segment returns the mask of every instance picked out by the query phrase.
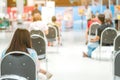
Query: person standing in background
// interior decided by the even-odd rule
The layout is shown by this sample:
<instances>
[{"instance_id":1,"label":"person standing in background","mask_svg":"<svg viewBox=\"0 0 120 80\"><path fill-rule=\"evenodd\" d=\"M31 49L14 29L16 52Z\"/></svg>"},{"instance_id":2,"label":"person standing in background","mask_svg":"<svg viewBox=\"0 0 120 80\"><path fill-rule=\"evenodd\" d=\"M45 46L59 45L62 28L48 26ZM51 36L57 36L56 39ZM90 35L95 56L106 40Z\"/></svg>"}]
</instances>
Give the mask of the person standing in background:
<instances>
[{"instance_id":1,"label":"person standing in background","mask_svg":"<svg viewBox=\"0 0 120 80\"><path fill-rule=\"evenodd\" d=\"M115 6L115 11L114 15L115 27L117 31L118 29L119 31L118 24L119 19L118 21L120 14L120 6Z\"/></svg>"},{"instance_id":2,"label":"person standing in background","mask_svg":"<svg viewBox=\"0 0 120 80\"><path fill-rule=\"evenodd\" d=\"M112 21L112 14L111 9L110 11L108 4L106 7L106 10L104 11L105 19L111 19Z\"/></svg>"},{"instance_id":3,"label":"person standing in background","mask_svg":"<svg viewBox=\"0 0 120 80\"><path fill-rule=\"evenodd\" d=\"M87 21L88 22L91 18L92 13L91 8L87 5L85 5L85 8L84 13L86 17Z\"/></svg>"},{"instance_id":4,"label":"person standing in background","mask_svg":"<svg viewBox=\"0 0 120 80\"><path fill-rule=\"evenodd\" d=\"M57 13L56 16L56 21L59 25L60 27L60 31L62 31L62 23L63 17L62 13Z\"/></svg>"},{"instance_id":5,"label":"person standing in background","mask_svg":"<svg viewBox=\"0 0 120 80\"><path fill-rule=\"evenodd\" d=\"M99 12L97 10L95 14L95 15L98 20L98 18Z\"/></svg>"}]
</instances>

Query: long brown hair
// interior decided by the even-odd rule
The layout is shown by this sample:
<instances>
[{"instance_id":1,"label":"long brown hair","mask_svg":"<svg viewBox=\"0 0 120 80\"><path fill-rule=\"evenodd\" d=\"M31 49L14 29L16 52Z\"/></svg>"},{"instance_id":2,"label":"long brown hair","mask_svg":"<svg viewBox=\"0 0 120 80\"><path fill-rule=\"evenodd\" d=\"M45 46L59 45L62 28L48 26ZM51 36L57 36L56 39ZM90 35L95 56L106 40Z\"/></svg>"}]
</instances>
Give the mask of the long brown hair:
<instances>
[{"instance_id":1,"label":"long brown hair","mask_svg":"<svg viewBox=\"0 0 120 80\"><path fill-rule=\"evenodd\" d=\"M30 35L28 30L24 29L22 29L18 28L15 32L14 34L10 45L6 52L7 53L13 51L20 51L27 52L28 54L27 48L32 48L32 45Z\"/></svg>"}]
</instances>

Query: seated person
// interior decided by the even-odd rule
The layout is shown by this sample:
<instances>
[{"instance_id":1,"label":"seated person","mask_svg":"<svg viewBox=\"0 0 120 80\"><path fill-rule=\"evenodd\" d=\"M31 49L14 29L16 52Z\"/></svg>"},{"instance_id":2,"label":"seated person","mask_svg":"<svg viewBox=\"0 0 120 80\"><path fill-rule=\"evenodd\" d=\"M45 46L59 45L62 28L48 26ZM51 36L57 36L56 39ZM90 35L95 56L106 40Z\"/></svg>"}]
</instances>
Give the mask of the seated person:
<instances>
[{"instance_id":1,"label":"seated person","mask_svg":"<svg viewBox=\"0 0 120 80\"><path fill-rule=\"evenodd\" d=\"M99 23L99 21L95 16L93 13L92 17L88 22L85 34L86 40L86 45L88 42L88 36L90 27L92 23L97 22Z\"/></svg>"},{"instance_id":2,"label":"seated person","mask_svg":"<svg viewBox=\"0 0 120 80\"><path fill-rule=\"evenodd\" d=\"M51 18L52 22L47 24L49 25L47 26L51 25L55 27L57 31L58 43L59 45L60 43L60 24L56 22L56 17L54 16L52 16L52 20ZM53 46L53 43L51 42L47 43L51 46Z\"/></svg>"},{"instance_id":3,"label":"seated person","mask_svg":"<svg viewBox=\"0 0 120 80\"><path fill-rule=\"evenodd\" d=\"M39 13L35 13L37 14L34 14L33 18L33 22L31 22L29 29L29 31L34 30L42 30L45 34L46 36L48 33L48 26L42 21L41 16Z\"/></svg>"},{"instance_id":4,"label":"seated person","mask_svg":"<svg viewBox=\"0 0 120 80\"><path fill-rule=\"evenodd\" d=\"M35 4L34 7L34 9L31 14L32 14L33 17L34 15L35 14L37 13L41 15L41 12L38 8L38 4Z\"/></svg>"},{"instance_id":5,"label":"seated person","mask_svg":"<svg viewBox=\"0 0 120 80\"><path fill-rule=\"evenodd\" d=\"M10 45L7 50L6 50L2 53L2 57L1 57L2 59L5 55L6 54L13 51L20 51L28 53L33 59L37 64L36 67L37 65L37 71L45 75L46 75L47 78L51 78L52 77L52 73L51 75L50 73L45 71L46 70L41 69L39 65L40 65L40 61L38 59L36 51L33 49L32 50L32 46L31 42L32 44L31 40L30 35L28 31L29 30L23 29L18 28L15 32L11 41Z\"/></svg>"},{"instance_id":6,"label":"seated person","mask_svg":"<svg viewBox=\"0 0 120 80\"><path fill-rule=\"evenodd\" d=\"M111 27L105 24L105 15L103 14L99 14L98 18L101 24L98 29L97 32L98 32L96 37L90 40L90 43L88 43L88 52L87 53L83 52L83 57L91 57L93 51L99 46L101 34L104 29L108 27Z\"/></svg>"}]
</instances>

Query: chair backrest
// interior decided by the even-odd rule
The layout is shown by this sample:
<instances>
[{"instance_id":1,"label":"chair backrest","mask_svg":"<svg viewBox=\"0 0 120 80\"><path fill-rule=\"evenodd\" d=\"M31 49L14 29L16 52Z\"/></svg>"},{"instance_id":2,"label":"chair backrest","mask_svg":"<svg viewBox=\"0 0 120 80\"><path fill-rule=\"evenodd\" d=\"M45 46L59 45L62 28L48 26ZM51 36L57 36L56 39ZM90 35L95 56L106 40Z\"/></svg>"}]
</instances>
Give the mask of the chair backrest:
<instances>
[{"instance_id":1,"label":"chair backrest","mask_svg":"<svg viewBox=\"0 0 120 80\"><path fill-rule=\"evenodd\" d=\"M31 30L30 33L31 35L36 34L42 36L44 39L45 35L44 32L40 30Z\"/></svg>"},{"instance_id":2,"label":"chair backrest","mask_svg":"<svg viewBox=\"0 0 120 80\"><path fill-rule=\"evenodd\" d=\"M114 68L114 76L116 76L120 77L120 50L116 52L114 59L114 66L113 64Z\"/></svg>"},{"instance_id":3,"label":"chair backrest","mask_svg":"<svg viewBox=\"0 0 120 80\"><path fill-rule=\"evenodd\" d=\"M48 40L49 42L49 40L54 41L56 41L57 35L57 31L55 27L51 26L47 27L49 28L48 31L49 32L46 36Z\"/></svg>"},{"instance_id":4,"label":"chair backrest","mask_svg":"<svg viewBox=\"0 0 120 80\"><path fill-rule=\"evenodd\" d=\"M5 76L1 76L0 79L1 80L29 80L25 78L17 75L3 75Z\"/></svg>"},{"instance_id":5,"label":"chair backrest","mask_svg":"<svg viewBox=\"0 0 120 80\"><path fill-rule=\"evenodd\" d=\"M120 34L118 34L114 40L114 51L119 51L120 49Z\"/></svg>"},{"instance_id":6,"label":"chair backrest","mask_svg":"<svg viewBox=\"0 0 120 80\"><path fill-rule=\"evenodd\" d=\"M112 46L115 38L117 36L117 32L116 29L115 29L111 27L107 27L109 28L105 28L101 34L101 38L100 43L101 46Z\"/></svg>"},{"instance_id":7,"label":"chair backrest","mask_svg":"<svg viewBox=\"0 0 120 80\"><path fill-rule=\"evenodd\" d=\"M36 65L34 61L29 55L28 53L17 51L13 51L15 52L10 52L5 55L5 56L1 61L1 76L10 75L15 75L23 77L29 80L36 80Z\"/></svg>"},{"instance_id":8,"label":"chair backrest","mask_svg":"<svg viewBox=\"0 0 120 80\"><path fill-rule=\"evenodd\" d=\"M55 27L57 32L57 37L61 36L60 35L59 29L58 26L54 25L51 25L51 27Z\"/></svg>"},{"instance_id":9,"label":"chair backrest","mask_svg":"<svg viewBox=\"0 0 120 80\"><path fill-rule=\"evenodd\" d=\"M38 56L44 55L43 59L44 58L47 56L45 56L46 54L46 43L45 38L42 37L38 35L31 35L32 41L32 46L36 51ZM40 59L39 56L38 58Z\"/></svg>"},{"instance_id":10,"label":"chair backrest","mask_svg":"<svg viewBox=\"0 0 120 80\"><path fill-rule=\"evenodd\" d=\"M97 35L97 30L100 25L98 22L95 22L91 24L90 27L89 31L89 35Z\"/></svg>"}]
</instances>

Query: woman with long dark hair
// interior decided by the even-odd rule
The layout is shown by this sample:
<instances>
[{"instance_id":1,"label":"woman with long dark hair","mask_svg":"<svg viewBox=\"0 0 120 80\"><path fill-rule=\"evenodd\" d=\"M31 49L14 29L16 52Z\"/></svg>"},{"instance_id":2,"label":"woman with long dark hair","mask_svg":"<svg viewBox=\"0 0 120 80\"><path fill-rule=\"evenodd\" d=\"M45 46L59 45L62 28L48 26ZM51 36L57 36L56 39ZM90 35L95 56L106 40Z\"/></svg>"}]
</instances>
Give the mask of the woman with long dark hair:
<instances>
[{"instance_id":1,"label":"woman with long dark hair","mask_svg":"<svg viewBox=\"0 0 120 80\"><path fill-rule=\"evenodd\" d=\"M20 29L18 28L15 32L10 45L6 52L7 53L13 51L22 51L30 54L29 52L29 48L31 50L35 52L33 49L31 49L32 47L32 45L29 32L25 29Z\"/></svg>"},{"instance_id":2,"label":"woman with long dark hair","mask_svg":"<svg viewBox=\"0 0 120 80\"><path fill-rule=\"evenodd\" d=\"M5 50L2 54L2 59L5 55L6 54L13 51L20 51L28 53L33 59L33 61L34 59L37 64L36 67L37 65L37 71L45 75L46 75L47 78L50 78L52 75L44 70L40 69L39 62L36 51L33 49L32 48L32 44L29 31L25 29L18 28L15 32L11 41L10 45L7 50Z\"/></svg>"}]
</instances>

